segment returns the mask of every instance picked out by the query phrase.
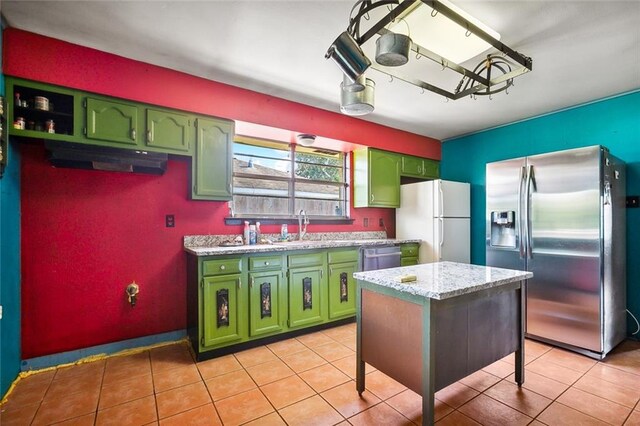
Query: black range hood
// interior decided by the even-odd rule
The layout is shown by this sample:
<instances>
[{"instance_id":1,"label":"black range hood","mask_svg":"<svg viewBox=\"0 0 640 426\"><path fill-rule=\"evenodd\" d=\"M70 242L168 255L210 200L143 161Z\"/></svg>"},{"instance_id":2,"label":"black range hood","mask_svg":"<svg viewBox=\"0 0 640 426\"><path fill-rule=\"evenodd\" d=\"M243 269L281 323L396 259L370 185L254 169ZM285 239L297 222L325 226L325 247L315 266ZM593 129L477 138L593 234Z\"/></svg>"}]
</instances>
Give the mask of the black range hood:
<instances>
[{"instance_id":1,"label":"black range hood","mask_svg":"<svg viewBox=\"0 0 640 426\"><path fill-rule=\"evenodd\" d=\"M72 168L139 173L162 175L167 170L168 154L151 152L133 149L125 149L56 141L45 140L45 147L48 153L48 159L54 167Z\"/></svg>"}]
</instances>

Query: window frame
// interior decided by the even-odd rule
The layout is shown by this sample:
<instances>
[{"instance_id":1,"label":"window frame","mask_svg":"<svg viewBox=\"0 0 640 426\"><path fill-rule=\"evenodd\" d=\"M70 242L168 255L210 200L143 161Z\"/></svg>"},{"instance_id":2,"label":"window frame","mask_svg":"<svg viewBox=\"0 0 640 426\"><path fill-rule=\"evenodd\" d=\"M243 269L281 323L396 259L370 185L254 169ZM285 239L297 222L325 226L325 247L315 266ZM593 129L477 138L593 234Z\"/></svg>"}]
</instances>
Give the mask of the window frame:
<instances>
[{"instance_id":1,"label":"window frame","mask_svg":"<svg viewBox=\"0 0 640 426\"><path fill-rule=\"evenodd\" d=\"M309 200L326 201L319 198L296 196L296 186L301 184L324 185L336 187L340 193L340 199L330 201L338 201L342 208L342 215L316 215L307 213L309 220L315 223L354 223L350 216L351 196L350 192L351 184L351 153L322 148L317 149L341 155L340 165L328 165L306 161L296 161L296 153L305 153L304 149L313 149L313 147L300 147L296 144L259 138L236 135L233 141L234 145L239 144L251 145L269 149L276 149L283 147L282 151L288 153L289 158L285 160L274 156L241 154L234 151L232 158L236 159L236 155L280 161L289 161L290 171L288 176L272 176L264 177L265 180L287 183L287 195L269 195L264 197L284 199L288 200L288 212L284 214L259 214L237 213L234 208L237 196L262 197L258 195L236 193L236 185L232 185L232 199L230 203L230 217L225 218L226 224L236 224L246 220L256 219L266 224L283 223L297 223L298 215L297 200ZM339 183L325 180L307 179L296 176L296 164L310 164L342 170L342 179ZM256 179L256 175L245 173L237 173L234 165L232 176L233 181L237 178L246 179Z\"/></svg>"}]
</instances>

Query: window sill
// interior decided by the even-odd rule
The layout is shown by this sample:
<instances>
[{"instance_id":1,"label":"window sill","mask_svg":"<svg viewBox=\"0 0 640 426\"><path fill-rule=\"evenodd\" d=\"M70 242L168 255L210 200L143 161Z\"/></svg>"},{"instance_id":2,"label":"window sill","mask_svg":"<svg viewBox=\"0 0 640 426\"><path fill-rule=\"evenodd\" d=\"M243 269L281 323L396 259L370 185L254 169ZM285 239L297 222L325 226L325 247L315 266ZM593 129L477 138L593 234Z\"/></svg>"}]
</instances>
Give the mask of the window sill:
<instances>
[{"instance_id":1,"label":"window sill","mask_svg":"<svg viewBox=\"0 0 640 426\"><path fill-rule=\"evenodd\" d=\"M248 221L251 223L260 222L261 225L284 224L298 224L298 218L273 218L251 217L225 217L224 221L225 225L242 225L244 221ZM338 217L334 219L324 218L309 218L309 224L315 224L352 225L356 219L342 217Z\"/></svg>"}]
</instances>

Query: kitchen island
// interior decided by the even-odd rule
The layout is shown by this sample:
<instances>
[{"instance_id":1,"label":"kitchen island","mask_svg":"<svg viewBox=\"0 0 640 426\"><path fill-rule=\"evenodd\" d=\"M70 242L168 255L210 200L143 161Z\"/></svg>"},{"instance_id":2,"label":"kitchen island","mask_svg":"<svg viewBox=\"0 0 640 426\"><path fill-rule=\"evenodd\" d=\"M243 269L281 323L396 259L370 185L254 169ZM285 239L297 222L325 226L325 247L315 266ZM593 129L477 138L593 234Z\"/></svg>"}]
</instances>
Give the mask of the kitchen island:
<instances>
[{"instance_id":1,"label":"kitchen island","mask_svg":"<svg viewBox=\"0 0 640 426\"><path fill-rule=\"evenodd\" d=\"M524 381L524 282L533 275L529 272L449 262L441 262L391 269L354 273L357 283L356 301L357 311L357 390L361 395L365 388L365 362L423 396L423 424L430 425L434 420L434 393L462 378L510 354L515 352L515 379L520 386Z\"/></svg>"}]
</instances>

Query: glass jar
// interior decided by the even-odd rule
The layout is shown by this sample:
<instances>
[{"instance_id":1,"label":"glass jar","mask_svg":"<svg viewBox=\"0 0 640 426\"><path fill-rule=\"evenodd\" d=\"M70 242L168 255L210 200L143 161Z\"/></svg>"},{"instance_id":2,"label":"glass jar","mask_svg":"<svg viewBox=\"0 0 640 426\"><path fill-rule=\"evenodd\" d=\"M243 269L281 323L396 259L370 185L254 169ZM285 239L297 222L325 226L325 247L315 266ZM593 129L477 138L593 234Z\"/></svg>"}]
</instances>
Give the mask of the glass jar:
<instances>
[{"instance_id":1,"label":"glass jar","mask_svg":"<svg viewBox=\"0 0 640 426\"><path fill-rule=\"evenodd\" d=\"M17 117L14 122L13 127L16 129L24 130L25 128L25 119L22 117Z\"/></svg>"},{"instance_id":2,"label":"glass jar","mask_svg":"<svg viewBox=\"0 0 640 426\"><path fill-rule=\"evenodd\" d=\"M48 120L46 121L45 122L45 131L49 133L55 133L55 124L53 120Z\"/></svg>"}]
</instances>

